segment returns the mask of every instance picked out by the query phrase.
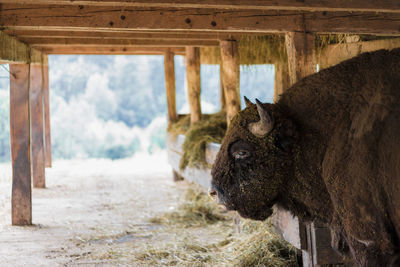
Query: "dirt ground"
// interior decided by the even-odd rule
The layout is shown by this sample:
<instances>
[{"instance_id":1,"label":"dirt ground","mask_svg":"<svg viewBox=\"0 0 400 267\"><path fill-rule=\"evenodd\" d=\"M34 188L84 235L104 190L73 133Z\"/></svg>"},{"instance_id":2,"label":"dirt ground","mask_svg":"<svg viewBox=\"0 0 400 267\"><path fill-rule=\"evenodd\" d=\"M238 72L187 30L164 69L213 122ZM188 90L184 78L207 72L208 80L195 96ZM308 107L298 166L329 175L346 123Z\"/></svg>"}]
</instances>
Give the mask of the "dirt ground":
<instances>
[{"instance_id":1,"label":"dirt ground","mask_svg":"<svg viewBox=\"0 0 400 267\"><path fill-rule=\"evenodd\" d=\"M47 189L33 189L33 227L19 227L11 226L10 205L11 179L11 169L9 164L1 164L0 169L0 266L137 266L134 255L167 243L171 245L180 237L179 233L164 232L160 224L150 223L151 219L176 208L180 198L188 184L184 182L173 183L170 170L164 152L154 156L141 155L134 158L114 161L108 160L79 160L55 161L52 168L46 170ZM197 233L192 238L204 238L215 233Z\"/></svg>"}]
</instances>

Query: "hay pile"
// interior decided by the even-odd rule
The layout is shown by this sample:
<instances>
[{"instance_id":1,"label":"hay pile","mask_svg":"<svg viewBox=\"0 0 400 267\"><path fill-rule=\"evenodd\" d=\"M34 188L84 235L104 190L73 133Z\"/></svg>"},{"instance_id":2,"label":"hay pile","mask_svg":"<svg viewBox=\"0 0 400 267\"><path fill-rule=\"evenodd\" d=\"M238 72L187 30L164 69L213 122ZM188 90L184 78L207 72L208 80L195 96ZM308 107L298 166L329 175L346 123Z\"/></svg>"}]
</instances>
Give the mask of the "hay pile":
<instances>
[{"instance_id":1,"label":"hay pile","mask_svg":"<svg viewBox=\"0 0 400 267\"><path fill-rule=\"evenodd\" d=\"M168 129L168 132L175 136L179 134L184 134L186 137L182 148L184 153L181 159L180 167L183 171L187 166L192 167L210 167L205 159L205 152L207 143L215 142L216 143L220 143L225 134L227 126L225 112L222 111L214 114L203 114L201 120L190 127L190 115L180 116L177 122L170 125Z\"/></svg>"},{"instance_id":2,"label":"hay pile","mask_svg":"<svg viewBox=\"0 0 400 267\"><path fill-rule=\"evenodd\" d=\"M241 65L264 64L271 64L274 62L281 60L286 60L286 53L284 35L276 35L244 35L238 40L239 44L238 51L239 49L239 62ZM200 59L202 64L221 64L220 47L202 47L200 50Z\"/></svg>"},{"instance_id":3,"label":"hay pile","mask_svg":"<svg viewBox=\"0 0 400 267\"><path fill-rule=\"evenodd\" d=\"M228 213L214 203L204 192L197 188L188 190L182 203L177 210L152 219L151 223L158 223L172 231L176 231L179 236L174 243L161 248L148 247L143 253L135 256L136 260L143 264L149 264L175 266L244 266L248 267L255 266L299 266L295 249L275 234L270 222L259 222L247 220L243 220L242 230L240 234L234 230L233 213ZM213 238L216 234L226 233L225 237L217 239ZM193 233L200 233L195 238Z\"/></svg>"}]
</instances>

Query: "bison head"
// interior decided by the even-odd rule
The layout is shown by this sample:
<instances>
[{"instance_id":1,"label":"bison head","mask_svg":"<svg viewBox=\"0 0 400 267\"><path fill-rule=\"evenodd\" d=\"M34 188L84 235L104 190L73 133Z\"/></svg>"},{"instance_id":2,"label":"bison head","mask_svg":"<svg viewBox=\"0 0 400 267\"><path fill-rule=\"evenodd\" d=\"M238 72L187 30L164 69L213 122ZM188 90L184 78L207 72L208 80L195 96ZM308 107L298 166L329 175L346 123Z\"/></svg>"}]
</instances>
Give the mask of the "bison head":
<instances>
[{"instance_id":1,"label":"bison head","mask_svg":"<svg viewBox=\"0 0 400 267\"><path fill-rule=\"evenodd\" d=\"M263 104L257 100L257 104L252 104L246 97L246 109L238 113L232 120L223 141L212 170L212 178L210 194L218 197L218 202L226 206L227 210L237 210L242 217L260 220L264 220L272 214L272 207L283 193L285 182L292 169L292 162L291 149L295 137L293 124L276 105L268 104Z\"/></svg>"}]
</instances>

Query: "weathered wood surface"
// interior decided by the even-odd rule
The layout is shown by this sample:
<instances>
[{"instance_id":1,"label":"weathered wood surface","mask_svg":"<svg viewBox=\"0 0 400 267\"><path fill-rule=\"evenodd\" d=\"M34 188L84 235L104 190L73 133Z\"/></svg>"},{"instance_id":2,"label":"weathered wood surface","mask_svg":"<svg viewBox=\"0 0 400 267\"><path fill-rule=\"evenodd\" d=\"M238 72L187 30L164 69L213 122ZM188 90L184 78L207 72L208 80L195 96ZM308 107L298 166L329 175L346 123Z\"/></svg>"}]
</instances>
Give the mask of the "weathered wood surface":
<instances>
[{"instance_id":1,"label":"weathered wood surface","mask_svg":"<svg viewBox=\"0 0 400 267\"><path fill-rule=\"evenodd\" d=\"M223 79L222 80L223 74L223 67L221 62L219 65L219 69L220 77L219 75L220 81L220 108L221 110L225 110L226 108L226 104L224 88Z\"/></svg>"},{"instance_id":2,"label":"weathered wood surface","mask_svg":"<svg viewBox=\"0 0 400 267\"><path fill-rule=\"evenodd\" d=\"M225 106L227 117L227 121L228 125L233 117L240 111L240 93L239 89L240 83L240 73L238 43L234 40L225 40L220 42L221 53L222 71L222 81L224 90L225 102L226 106Z\"/></svg>"},{"instance_id":3,"label":"weathered wood surface","mask_svg":"<svg viewBox=\"0 0 400 267\"><path fill-rule=\"evenodd\" d=\"M221 0L217 1L211 0L198 0L196 1L186 0L103 0L23 0L17 0L22 4L73 5L115 6L134 7L171 7L194 8L238 9L273 10L292 10L315 11L354 11L391 12L400 12L400 3L395 0L373 1L375 0L354 0L350 1L342 0L326 0L322 1L318 0L309 0L305 1L291 0L253 0L249 1L237 0ZM0 3L15 3L15 0L0 0Z\"/></svg>"},{"instance_id":4,"label":"weathered wood surface","mask_svg":"<svg viewBox=\"0 0 400 267\"><path fill-rule=\"evenodd\" d=\"M202 40L217 40L233 38L239 38L244 35L259 36L265 34L259 33L249 33L225 32L206 32L184 31L142 31L126 29L124 30L112 29L89 31L66 31L61 29L57 30L45 30L31 29L27 30L21 29L6 29L3 31L11 36L16 36L21 39L26 38L49 38L47 37L56 38L86 38L119 39L159 39Z\"/></svg>"},{"instance_id":5,"label":"weathered wood surface","mask_svg":"<svg viewBox=\"0 0 400 267\"><path fill-rule=\"evenodd\" d=\"M298 249L307 249L306 230L305 225L296 217L289 211L285 210L281 208L275 207L275 217L273 218L274 224L277 230L286 241L287 241Z\"/></svg>"},{"instance_id":6,"label":"weathered wood surface","mask_svg":"<svg viewBox=\"0 0 400 267\"><path fill-rule=\"evenodd\" d=\"M168 117L168 121L171 122L175 121L179 118L178 117L176 109L176 99L175 76L175 70L174 57L174 53L169 50L168 49L164 55L164 61L165 79L166 93L167 103Z\"/></svg>"},{"instance_id":7,"label":"weathered wood surface","mask_svg":"<svg viewBox=\"0 0 400 267\"><path fill-rule=\"evenodd\" d=\"M328 33L380 34L393 35L400 35L400 13L358 12L341 12L322 11L314 12L293 10L289 11L265 10L234 10L228 9L221 11L199 8L195 9L187 8L160 8L148 7L144 8L136 7L127 8L120 6L111 8L107 6L74 6L66 5L56 6L9 4L2 4L0 26L13 29L70 30L84 30L105 29L169 30L252 32L274 33L297 32Z\"/></svg>"},{"instance_id":8,"label":"weathered wood surface","mask_svg":"<svg viewBox=\"0 0 400 267\"><path fill-rule=\"evenodd\" d=\"M370 41L359 42L355 43L337 44L331 45L326 46L320 53L318 62L321 70L322 69L338 64L343 61L351 58L357 56L362 53L375 51L381 49L392 49L400 47L400 38L395 38L391 39L387 39Z\"/></svg>"},{"instance_id":9,"label":"weathered wood surface","mask_svg":"<svg viewBox=\"0 0 400 267\"><path fill-rule=\"evenodd\" d=\"M64 46L53 46L40 49L47 54L76 54L99 55L163 55L169 48L175 55L185 55L185 47L170 47L166 48L160 47L135 47L115 46L109 47L99 46L95 47L79 46L68 47Z\"/></svg>"},{"instance_id":10,"label":"weathered wood surface","mask_svg":"<svg viewBox=\"0 0 400 267\"><path fill-rule=\"evenodd\" d=\"M44 133L45 139L45 167L51 167L52 165L52 156L51 137L50 116L50 102L49 81L49 70L47 64L46 66L42 66L43 68L43 95L44 117L44 122L45 128L44 126L45 135Z\"/></svg>"},{"instance_id":11,"label":"weathered wood surface","mask_svg":"<svg viewBox=\"0 0 400 267\"><path fill-rule=\"evenodd\" d=\"M43 103L43 96L42 69L40 65L31 65L30 72L30 101L31 123L31 129L32 139L31 143L32 157L32 168L33 186L37 188L45 188L45 153L44 146Z\"/></svg>"},{"instance_id":12,"label":"weathered wood surface","mask_svg":"<svg viewBox=\"0 0 400 267\"><path fill-rule=\"evenodd\" d=\"M316 72L315 44L315 37L313 34L298 32L292 32L286 34L285 39L286 48L288 59L288 65L290 84L292 85L303 78L307 76Z\"/></svg>"},{"instance_id":13,"label":"weathered wood surface","mask_svg":"<svg viewBox=\"0 0 400 267\"><path fill-rule=\"evenodd\" d=\"M198 47L186 47L186 74L187 80L188 100L190 111L191 124L193 124L200 120L201 116L201 110L200 95L201 91L200 72L200 51Z\"/></svg>"},{"instance_id":14,"label":"weathered wood surface","mask_svg":"<svg viewBox=\"0 0 400 267\"><path fill-rule=\"evenodd\" d=\"M12 167L13 176L12 187L12 197L11 201L12 209L12 225L28 225L32 224L32 208L31 185L31 170L30 147L30 131L29 108L29 64L10 64L10 125L11 145Z\"/></svg>"},{"instance_id":15,"label":"weathered wood surface","mask_svg":"<svg viewBox=\"0 0 400 267\"><path fill-rule=\"evenodd\" d=\"M279 100L279 96L287 90L290 86L290 79L289 75L288 62L286 61L279 61L275 63L275 67L274 88L274 92L273 101L276 102Z\"/></svg>"},{"instance_id":16,"label":"weathered wood surface","mask_svg":"<svg viewBox=\"0 0 400 267\"><path fill-rule=\"evenodd\" d=\"M208 168L194 168L188 167L183 170L180 169L180 160L183 154L182 147L185 137L184 135L178 135L176 138L168 134L167 136L168 158L168 163L172 166L173 170L181 176L190 181L200 185L206 190L210 187L211 179L211 170ZM209 143L206 148L206 162L211 165L215 160L217 154L219 150L220 146L219 144Z\"/></svg>"},{"instance_id":17,"label":"weathered wood surface","mask_svg":"<svg viewBox=\"0 0 400 267\"><path fill-rule=\"evenodd\" d=\"M42 58L41 52L35 49L30 49L30 47L15 38L8 35L0 31L0 61L4 63L29 63L27 62L36 63L41 63L41 56ZM1 6L0 8L0 18L1 16Z\"/></svg>"},{"instance_id":18,"label":"weathered wood surface","mask_svg":"<svg viewBox=\"0 0 400 267\"><path fill-rule=\"evenodd\" d=\"M78 45L81 46L112 46L141 47L145 46L158 47L167 47L174 46L172 47L199 46L197 47L205 46L218 46L218 41L214 40L207 40L185 39L140 39L121 39L117 38L113 39L109 38L81 38L83 37L75 38L63 38L41 37L25 37L19 39L33 47L38 48L56 46L63 46L61 45L70 46Z\"/></svg>"}]
</instances>

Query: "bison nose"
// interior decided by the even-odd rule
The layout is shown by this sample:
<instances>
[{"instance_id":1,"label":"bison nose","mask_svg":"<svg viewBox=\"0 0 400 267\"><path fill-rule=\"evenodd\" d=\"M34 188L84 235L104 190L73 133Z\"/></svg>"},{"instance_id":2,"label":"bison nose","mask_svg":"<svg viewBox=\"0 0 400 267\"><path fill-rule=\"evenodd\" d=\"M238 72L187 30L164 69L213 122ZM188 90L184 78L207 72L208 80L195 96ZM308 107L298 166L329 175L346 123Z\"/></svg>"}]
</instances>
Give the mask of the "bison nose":
<instances>
[{"instance_id":1,"label":"bison nose","mask_svg":"<svg viewBox=\"0 0 400 267\"><path fill-rule=\"evenodd\" d=\"M209 196L213 197L217 197L218 194L217 191L211 188L208 190L208 192Z\"/></svg>"}]
</instances>

